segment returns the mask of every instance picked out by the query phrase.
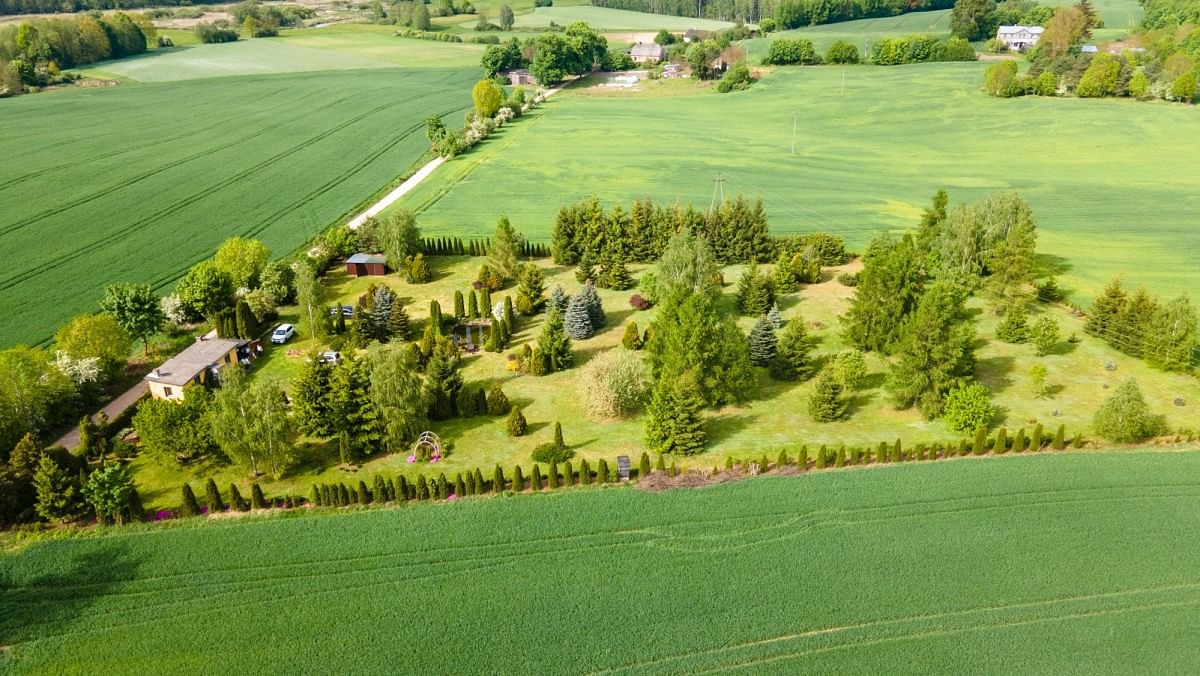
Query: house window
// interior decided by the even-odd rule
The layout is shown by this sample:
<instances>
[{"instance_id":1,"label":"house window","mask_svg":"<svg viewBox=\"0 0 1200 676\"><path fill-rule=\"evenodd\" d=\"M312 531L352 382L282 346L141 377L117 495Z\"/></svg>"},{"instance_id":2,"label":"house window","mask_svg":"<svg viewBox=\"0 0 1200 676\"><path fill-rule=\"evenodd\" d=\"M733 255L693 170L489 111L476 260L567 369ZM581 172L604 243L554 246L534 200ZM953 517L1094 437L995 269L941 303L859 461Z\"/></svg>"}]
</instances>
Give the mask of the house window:
<instances>
[{"instance_id":1,"label":"house window","mask_svg":"<svg viewBox=\"0 0 1200 676\"><path fill-rule=\"evenodd\" d=\"M170 387L164 387L163 389L165 397L170 398L173 394L172 388Z\"/></svg>"}]
</instances>

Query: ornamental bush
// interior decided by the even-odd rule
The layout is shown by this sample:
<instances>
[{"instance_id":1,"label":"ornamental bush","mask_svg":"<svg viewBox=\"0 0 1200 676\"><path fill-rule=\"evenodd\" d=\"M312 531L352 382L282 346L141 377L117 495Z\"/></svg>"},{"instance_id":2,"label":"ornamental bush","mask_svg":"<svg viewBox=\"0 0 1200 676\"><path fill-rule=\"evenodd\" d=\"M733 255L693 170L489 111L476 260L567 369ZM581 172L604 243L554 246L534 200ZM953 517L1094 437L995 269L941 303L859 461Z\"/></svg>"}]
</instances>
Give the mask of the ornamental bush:
<instances>
[{"instance_id":1,"label":"ornamental bush","mask_svg":"<svg viewBox=\"0 0 1200 676\"><path fill-rule=\"evenodd\" d=\"M527 421L517 406L513 405L510 410L506 423L506 429L509 436L514 437L520 437L524 435L527 429Z\"/></svg>"},{"instance_id":2,"label":"ornamental bush","mask_svg":"<svg viewBox=\"0 0 1200 676\"><path fill-rule=\"evenodd\" d=\"M975 383L967 385L961 385L953 389L947 394L944 415L946 423L955 431L964 432L990 427L995 411L986 388L982 384Z\"/></svg>"},{"instance_id":3,"label":"ornamental bush","mask_svg":"<svg viewBox=\"0 0 1200 676\"><path fill-rule=\"evenodd\" d=\"M1159 433L1164 427L1160 418L1151 412L1136 382L1130 379L1121 384L1104 402L1094 415L1093 426L1096 433L1110 441L1118 443L1132 443L1142 441Z\"/></svg>"}]
</instances>

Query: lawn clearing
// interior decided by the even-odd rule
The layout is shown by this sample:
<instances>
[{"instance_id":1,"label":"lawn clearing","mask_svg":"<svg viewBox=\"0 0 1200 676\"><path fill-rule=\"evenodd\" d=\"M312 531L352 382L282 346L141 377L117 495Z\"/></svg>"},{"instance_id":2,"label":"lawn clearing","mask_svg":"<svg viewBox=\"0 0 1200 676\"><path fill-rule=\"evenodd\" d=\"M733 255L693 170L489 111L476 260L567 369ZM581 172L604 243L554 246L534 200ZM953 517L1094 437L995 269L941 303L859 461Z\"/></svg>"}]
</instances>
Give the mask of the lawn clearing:
<instances>
[{"instance_id":1,"label":"lawn clearing","mask_svg":"<svg viewBox=\"0 0 1200 676\"><path fill-rule=\"evenodd\" d=\"M62 91L4 101L5 133L0 140L0 156L20 159L0 163L0 244L9 254L0 282L0 344L43 340L73 315L94 310L106 284L124 280L152 282L163 293L192 264L211 255L223 239L236 235L260 238L279 257L383 190L422 158L429 146L424 131L425 117L439 114L455 125L470 106L469 90L479 73L474 69L377 69L196 80Z\"/></svg>"},{"instance_id":2,"label":"lawn clearing","mask_svg":"<svg viewBox=\"0 0 1200 676\"><path fill-rule=\"evenodd\" d=\"M580 489L538 496L467 499L459 502L281 518L133 527L98 538L40 543L5 557L0 667L17 672L192 673L215 670L255 672L552 673L696 672L722 670L822 673L977 672L1191 673L1196 669L1195 643L1200 637L1200 545L1193 528L1200 515L1200 451L1055 454L911 464L752 480L702 489L649 493L630 488Z\"/></svg>"},{"instance_id":3,"label":"lawn clearing","mask_svg":"<svg viewBox=\"0 0 1200 676\"><path fill-rule=\"evenodd\" d=\"M883 38L898 37L915 33L928 34L943 38L950 37L950 10L937 10L933 11L912 12L890 17L880 17L812 26L773 33L766 37L747 40L742 43L751 61L757 64L766 55L769 43L775 39L803 37L811 40L822 55L835 40L845 40L856 46L864 57L870 54L870 44Z\"/></svg>"},{"instance_id":4,"label":"lawn clearing","mask_svg":"<svg viewBox=\"0 0 1200 676\"><path fill-rule=\"evenodd\" d=\"M1033 205L1041 233L1039 248L1083 303L1113 276L1124 272L1130 285L1146 284L1164 296L1194 289L1200 262L1200 248L1189 246L1200 205L1200 166L1179 145L1179 139L1200 137L1200 116L1193 107L1114 100L989 98L979 90L984 64L962 63L889 67L780 67L745 93L654 98L575 96L570 88L544 105L536 121L452 161L400 204L420 211L421 225L430 235L484 236L503 212L527 235L546 242L559 205L591 196L627 205L635 194L709 205L718 172L725 178L724 193L763 197L774 233L828 230L845 236L851 247L862 247L878 230L915 228L919 214L937 188L949 189L952 200L970 200L997 189L1017 189Z\"/></svg>"},{"instance_id":5,"label":"lawn clearing","mask_svg":"<svg viewBox=\"0 0 1200 676\"><path fill-rule=\"evenodd\" d=\"M529 472L534 447L552 440L554 423L562 422L565 440L580 458L612 460L619 453L638 458L643 450L644 413L626 419L596 420L589 418L578 387L583 364L602 351L618 349L627 323L633 321L644 331L656 311L634 312L627 300L634 291L599 290L609 323L592 338L573 342L576 367L544 377L518 376L506 370L506 356L536 342L546 315L519 319L512 344L501 354L483 352L464 357L463 376L467 387L488 389L499 381L510 401L520 406L529 423L529 433L517 439L507 435L504 416L455 419L430 424L451 450L435 469L449 473L523 464ZM1012 438L1021 427L1030 435L1035 424L1042 423L1048 437L1063 423L1069 436L1079 432L1091 439L1092 415L1106 396L1126 378L1136 378L1153 410L1179 429L1192 425L1186 411L1172 404L1180 396L1191 406L1200 401L1200 382L1190 375L1155 372L1139 360L1118 353L1082 332L1082 322L1059 308L1038 307L1059 322L1065 338L1075 332L1081 340L1040 359L1031 345L1012 345L993 340L999 318L977 309L978 377L989 389ZM909 448L918 443L955 442L961 437L939 421L927 422L914 410L898 411L888 404L882 386L888 365L874 353L867 357L869 371L862 388L851 395L850 418L834 423L814 423L807 414L807 402L816 382L782 383L761 372L754 397L744 404L707 413L708 446L701 455L676 459L681 467L710 468L731 456L740 459L796 451L806 443L813 453L820 444L871 445L900 438ZM405 454L376 454L360 468L341 467L335 443L307 443L301 446L302 463L279 482L263 481L268 492L306 495L312 483L353 482L378 472L415 476L429 466L407 464ZM805 322L818 344L816 355L822 359L844 350L838 316L846 310L853 290L833 280L840 270L830 268L822 284L807 286L780 299L784 319ZM382 279L404 299L417 338L432 300L438 300L445 313L452 312L454 291L468 291L484 258L431 258L438 276L429 284L409 285L394 275ZM221 486L245 481L244 471L228 465L161 466L141 456L132 465L142 498L148 508L175 508L181 482L198 484L213 476ZM264 359L254 364L253 377L291 380L299 372L303 359L326 344L310 342L302 325L300 337L285 346L267 345ZM379 277L354 278L337 269L326 278L329 304L353 304ZM572 269L541 261L549 290L560 284L569 295L580 290ZM1027 369L1036 362L1046 366L1052 395L1041 399L1032 396ZM725 268L724 310L735 313L734 294L742 266ZM301 324L296 308L284 308L279 321ZM738 327L748 333L755 319L741 316ZM635 265L631 271L639 278L648 266ZM512 290L492 294L497 302Z\"/></svg>"}]
</instances>

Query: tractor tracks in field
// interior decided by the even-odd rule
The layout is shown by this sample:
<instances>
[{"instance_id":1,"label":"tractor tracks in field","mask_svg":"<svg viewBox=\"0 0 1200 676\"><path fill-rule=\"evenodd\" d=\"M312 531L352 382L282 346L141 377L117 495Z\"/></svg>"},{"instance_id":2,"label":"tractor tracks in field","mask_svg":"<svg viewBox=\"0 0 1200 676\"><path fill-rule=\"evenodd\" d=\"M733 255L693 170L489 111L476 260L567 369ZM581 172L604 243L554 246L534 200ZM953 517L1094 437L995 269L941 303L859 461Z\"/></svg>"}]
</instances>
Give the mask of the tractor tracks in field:
<instances>
[{"instance_id":1,"label":"tractor tracks in field","mask_svg":"<svg viewBox=\"0 0 1200 676\"><path fill-rule=\"evenodd\" d=\"M208 187L119 229L108 232L105 236L64 254L40 263L38 267L28 269L0 280L0 290L4 290L55 269L103 246L137 231L158 220L181 210L231 185L295 154L365 119L392 107L419 97L415 96L386 103L346 120L318 134L303 140L284 151L271 156L227 177ZM173 163L169 166L144 174L139 180L163 170L205 155L228 149L228 146L222 146ZM262 129L240 140L248 140L260 134ZM50 211L58 213L71 207L65 206ZM276 128L288 122L283 122L270 126L268 130ZM86 201L95 199L103 195L96 193ZM352 97L347 97L325 107L331 106ZM0 230L0 235L6 234L9 230Z\"/></svg>"}]
</instances>

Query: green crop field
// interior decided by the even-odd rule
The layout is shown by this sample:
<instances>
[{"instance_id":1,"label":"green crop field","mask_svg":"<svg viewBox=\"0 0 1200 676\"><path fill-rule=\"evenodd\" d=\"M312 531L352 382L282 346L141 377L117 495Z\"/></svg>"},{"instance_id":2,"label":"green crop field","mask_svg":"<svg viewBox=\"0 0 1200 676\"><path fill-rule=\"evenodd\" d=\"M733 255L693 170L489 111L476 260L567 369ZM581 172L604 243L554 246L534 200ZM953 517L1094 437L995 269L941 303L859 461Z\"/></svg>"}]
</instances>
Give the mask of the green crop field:
<instances>
[{"instance_id":1,"label":"green crop field","mask_svg":"<svg viewBox=\"0 0 1200 676\"><path fill-rule=\"evenodd\" d=\"M279 256L289 252L404 174L428 149L423 120L439 114L455 125L470 106L469 90L479 69L425 67L476 64L482 47L400 39L365 30L308 31L296 39L259 40L151 52L139 58L102 64L105 73L151 82L64 91L3 101L0 176L0 244L9 254L0 278L0 344L42 341L72 315L94 310L104 285L116 281L150 281L163 293L192 263L209 256L223 239L236 235L259 237ZM360 35L359 54L345 46L348 36Z\"/></svg>"},{"instance_id":2,"label":"green crop field","mask_svg":"<svg viewBox=\"0 0 1200 676\"><path fill-rule=\"evenodd\" d=\"M774 39L804 37L812 40L817 50L823 53L835 40L846 40L857 46L862 53L867 54L871 43L880 39L918 33L931 34L940 37L948 37L950 33L949 23L950 9L924 12L912 12L892 17L874 18L806 27L771 34L767 37L748 40L743 43L752 62L758 62L766 55L769 43Z\"/></svg>"},{"instance_id":3,"label":"green crop field","mask_svg":"<svg viewBox=\"0 0 1200 676\"><path fill-rule=\"evenodd\" d=\"M0 559L0 668L18 673L379 672L428 673L692 673L712 671L811 673L1194 673L1200 632L1200 540L1194 536L1200 513L1200 451L1051 454L827 471L800 477L761 478L700 489L649 493L627 488L583 489L526 497L503 497L333 514L130 528L88 539L39 543Z\"/></svg>"},{"instance_id":4,"label":"green crop field","mask_svg":"<svg viewBox=\"0 0 1200 676\"><path fill-rule=\"evenodd\" d=\"M731 22L664 15L589 6L571 6L563 7L556 6L535 9L530 13L517 16L514 25L518 30L523 27L546 27L552 22L563 25L578 21L587 22L591 27L601 30L632 30L655 31L663 29L682 32L692 28L704 30L719 30L733 26Z\"/></svg>"},{"instance_id":5,"label":"green crop field","mask_svg":"<svg viewBox=\"0 0 1200 676\"><path fill-rule=\"evenodd\" d=\"M1194 289L1200 257L1193 230L1200 205L1200 167L1178 140L1200 137L1200 117L1194 107L1117 100L989 98L980 90L984 63L883 66L780 68L746 92L720 96L704 90L679 96L573 95L570 89L549 101L537 118L488 141L480 150L453 160L405 200L429 234L484 235L502 212L530 237L547 240L559 205L593 195L627 204L635 194L708 205L714 195L714 178L721 173L725 192L763 197L775 233L832 230L858 248L879 230L915 227L921 210L939 187L949 189L953 200L973 199L993 190L1016 189L1034 205L1048 266L1086 297L1120 272L1133 284L1146 284L1163 295Z\"/></svg>"}]
</instances>

